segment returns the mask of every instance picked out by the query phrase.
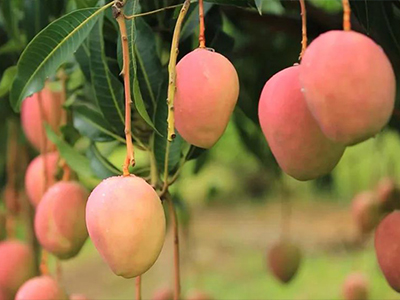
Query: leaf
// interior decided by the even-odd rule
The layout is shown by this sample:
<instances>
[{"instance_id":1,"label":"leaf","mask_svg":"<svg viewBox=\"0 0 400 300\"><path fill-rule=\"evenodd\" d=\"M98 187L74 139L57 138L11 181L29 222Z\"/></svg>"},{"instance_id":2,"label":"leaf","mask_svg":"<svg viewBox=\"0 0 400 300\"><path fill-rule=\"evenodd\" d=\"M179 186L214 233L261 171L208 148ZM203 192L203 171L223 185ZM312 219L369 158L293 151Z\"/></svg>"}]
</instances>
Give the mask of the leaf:
<instances>
[{"instance_id":1,"label":"leaf","mask_svg":"<svg viewBox=\"0 0 400 300\"><path fill-rule=\"evenodd\" d=\"M157 53L156 37L150 26L141 18L136 18L136 32L135 51L138 70L138 79L140 88L143 96L149 103L150 100L155 107L159 99L159 93L162 81L160 74L162 73L162 67L160 59Z\"/></svg>"},{"instance_id":2,"label":"leaf","mask_svg":"<svg viewBox=\"0 0 400 300\"><path fill-rule=\"evenodd\" d=\"M42 89L45 81L49 76L55 73L59 66L67 60L78 48L87 36L102 13L112 3L99 9L95 8L84 9L78 10L66 15L52 23L39 33L28 45L19 59L17 75L12 87L10 101L12 106L15 111L19 111L21 103L25 98Z\"/></svg>"},{"instance_id":3,"label":"leaf","mask_svg":"<svg viewBox=\"0 0 400 300\"><path fill-rule=\"evenodd\" d=\"M88 82L91 82L90 63L90 56L89 47L87 39L86 39L77 50L74 55L76 60L78 63L85 77Z\"/></svg>"},{"instance_id":4,"label":"leaf","mask_svg":"<svg viewBox=\"0 0 400 300\"><path fill-rule=\"evenodd\" d=\"M221 5L230 5L242 7L256 7L255 2L254 0L204 0L204 1Z\"/></svg>"},{"instance_id":5,"label":"leaf","mask_svg":"<svg viewBox=\"0 0 400 300\"><path fill-rule=\"evenodd\" d=\"M89 148L87 154L88 157L90 161L91 168L94 172L99 178L104 179L113 176L121 175L121 172L109 161L102 155L97 147L94 143L92 143Z\"/></svg>"},{"instance_id":6,"label":"leaf","mask_svg":"<svg viewBox=\"0 0 400 300\"><path fill-rule=\"evenodd\" d=\"M127 33L129 47L131 67L130 69L131 81L133 82L132 89L132 93L134 100L135 107L139 114L147 124L155 130L157 130L151 119L147 110L146 104L143 99L138 80L137 72L136 49L136 20L132 19L126 21ZM139 4L138 0L132 0L126 4L125 9L128 15L132 15L136 13L139 9ZM152 103L147 103L150 105Z\"/></svg>"},{"instance_id":7,"label":"leaf","mask_svg":"<svg viewBox=\"0 0 400 300\"><path fill-rule=\"evenodd\" d=\"M108 67L105 54L104 43L102 31L103 25L103 15L93 28L89 38L90 64L91 82L92 80L93 91L97 101L97 104L104 117L115 130L117 132L123 132L124 128L124 95L123 86L119 80L111 73Z\"/></svg>"},{"instance_id":8,"label":"leaf","mask_svg":"<svg viewBox=\"0 0 400 300\"><path fill-rule=\"evenodd\" d=\"M193 31L199 27L199 19L198 8L198 4L195 4L190 7L182 27L180 41L183 41L190 36L193 32ZM209 10L212 8L213 4L209 3L204 3L203 8L204 6L204 15L206 16Z\"/></svg>"},{"instance_id":9,"label":"leaf","mask_svg":"<svg viewBox=\"0 0 400 300\"><path fill-rule=\"evenodd\" d=\"M168 108L166 100L166 90L167 82L164 82L164 88L162 89L165 100L158 103L155 118L155 123L157 130L162 134L160 135L155 134L154 139L154 149L153 149L159 170L163 171L164 169L165 156L167 140L167 122ZM179 163L182 155L182 149L184 141L177 131L176 138L170 143L170 150L168 164L168 168L169 172L173 171ZM166 78L165 74L163 78Z\"/></svg>"},{"instance_id":10,"label":"leaf","mask_svg":"<svg viewBox=\"0 0 400 300\"><path fill-rule=\"evenodd\" d=\"M18 26L18 16L19 18L18 11L15 1L11 0L2 0L0 4L1 14L2 19L3 19L2 23L4 24L4 28L10 38L10 39L14 39L17 44L21 44L20 41L21 37Z\"/></svg>"},{"instance_id":11,"label":"leaf","mask_svg":"<svg viewBox=\"0 0 400 300\"><path fill-rule=\"evenodd\" d=\"M0 82L0 97L2 97L6 95L9 91L11 87L11 85L16 75L17 69L17 67L16 66L12 66L8 68L4 71L4 72Z\"/></svg>"},{"instance_id":12,"label":"leaf","mask_svg":"<svg viewBox=\"0 0 400 300\"><path fill-rule=\"evenodd\" d=\"M74 116L74 120L73 118L74 125L81 134L85 136L94 141L102 142L114 140L117 140L123 143L126 141L121 137L112 131L112 129L108 123L101 114L88 106L84 104L73 105Z\"/></svg>"},{"instance_id":13,"label":"leaf","mask_svg":"<svg viewBox=\"0 0 400 300\"><path fill-rule=\"evenodd\" d=\"M26 32L28 41L29 41L47 25L49 21L49 16L47 1L43 0L34 0L36 1L28 0L24 0L24 9L25 15L23 20L23 24Z\"/></svg>"},{"instance_id":14,"label":"leaf","mask_svg":"<svg viewBox=\"0 0 400 300\"><path fill-rule=\"evenodd\" d=\"M47 136L50 140L52 142L56 145L59 152L62 158L64 158L69 167L77 173L82 176L87 177L93 177L93 172L91 171L89 159L84 156L58 136L54 133L49 125L45 123L46 132Z\"/></svg>"},{"instance_id":15,"label":"leaf","mask_svg":"<svg viewBox=\"0 0 400 300\"><path fill-rule=\"evenodd\" d=\"M98 1L99 0L75 0L76 5L78 9L80 8L84 8L95 7Z\"/></svg>"},{"instance_id":16,"label":"leaf","mask_svg":"<svg viewBox=\"0 0 400 300\"><path fill-rule=\"evenodd\" d=\"M262 8L264 0L255 0L255 4L258 11L261 16L262 14Z\"/></svg>"}]
</instances>

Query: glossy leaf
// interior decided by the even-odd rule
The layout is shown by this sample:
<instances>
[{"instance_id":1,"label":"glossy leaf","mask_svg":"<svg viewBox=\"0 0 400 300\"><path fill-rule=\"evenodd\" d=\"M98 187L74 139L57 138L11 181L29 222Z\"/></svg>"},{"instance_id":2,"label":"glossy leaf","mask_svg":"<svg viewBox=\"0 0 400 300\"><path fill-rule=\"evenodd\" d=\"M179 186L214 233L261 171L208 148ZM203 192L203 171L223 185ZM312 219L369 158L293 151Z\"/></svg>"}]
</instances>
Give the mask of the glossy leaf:
<instances>
[{"instance_id":1,"label":"glossy leaf","mask_svg":"<svg viewBox=\"0 0 400 300\"><path fill-rule=\"evenodd\" d=\"M87 36L106 7L99 8L101 9L93 8L78 10L66 15L52 23L43 30L31 41L22 54L19 60L17 75L12 87L10 101L14 110L18 111L22 102L25 98L42 89L46 79L57 71L58 67L66 61L76 51Z\"/></svg>"},{"instance_id":2,"label":"glossy leaf","mask_svg":"<svg viewBox=\"0 0 400 300\"><path fill-rule=\"evenodd\" d=\"M110 162L102 155L97 147L94 143L92 143L88 150L87 155L90 161L90 166L93 171L99 178L104 179L113 176L121 175L121 172Z\"/></svg>"},{"instance_id":3,"label":"glossy leaf","mask_svg":"<svg viewBox=\"0 0 400 300\"><path fill-rule=\"evenodd\" d=\"M83 104L73 105L74 115L74 125L82 135L89 137L91 140L101 142L109 141L113 140L117 140L121 142L125 142L125 140L114 132L109 124L100 113L91 108L87 105Z\"/></svg>"},{"instance_id":4,"label":"glossy leaf","mask_svg":"<svg viewBox=\"0 0 400 300\"><path fill-rule=\"evenodd\" d=\"M90 56L89 45L88 40L85 40L77 50L74 55L76 60L78 63L82 72L84 75L87 81L91 82L90 65Z\"/></svg>"},{"instance_id":5,"label":"glossy leaf","mask_svg":"<svg viewBox=\"0 0 400 300\"><path fill-rule=\"evenodd\" d=\"M45 0L34 0L36 1L28 0L24 0L24 11L25 13L23 21L24 27L27 34L28 42L47 25L49 21L49 15L48 6Z\"/></svg>"},{"instance_id":6,"label":"glossy leaf","mask_svg":"<svg viewBox=\"0 0 400 300\"><path fill-rule=\"evenodd\" d=\"M190 6L190 7L182 27L180 40L183 41L190 36L193 32L193 31L199 27L199 22L198 5L194 4ZM209 10L212 8L213 4L211 3L204 3L204 15L206 16Z\"/></svg>"},{"instance_id":7,"label":"glossy leaf","mask_svg":"<svg viewBox=\"0 0 400 300\"><path fill-rule=\"evenodd\" d=\"M112 74L108 68L104 47L104 43L102 31L103 25L103 15L94 27L89 37L90 64L91 80L94 94L96 98L98 106L105 119L109 122L116 132L123 132L124 128L124 92L122 83Z\"/></svg>"},{"instance_id":8,"label":"glossy leaf","mask_svg":"<svg viewBox=\"0 0 400 300\"><path fill-rule=\"evenodd\" d=\"M79 175L86 177L93 177L93 172L91 171L89 159L81 154L75 149L64 141L63 139L58 136L52 131L51 127L46 124L46 130L47 136L51 142L52 142L56 145L61 157L65 159L66 163Z\"/></svg>"}]
</instances>

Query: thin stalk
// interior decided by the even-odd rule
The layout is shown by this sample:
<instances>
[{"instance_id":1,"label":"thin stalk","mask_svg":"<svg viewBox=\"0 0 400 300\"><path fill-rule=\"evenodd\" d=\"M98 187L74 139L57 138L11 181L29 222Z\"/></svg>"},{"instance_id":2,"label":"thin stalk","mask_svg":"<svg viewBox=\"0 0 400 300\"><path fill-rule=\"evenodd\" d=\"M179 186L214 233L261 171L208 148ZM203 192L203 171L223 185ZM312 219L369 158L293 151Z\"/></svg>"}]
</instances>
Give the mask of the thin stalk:
<instances>
[{"instance_id":1,"label":"thin stalk","mask_svg":"<svg viewBox=\"0 0 400 300\"><path fill-rule=\"evenodd\" d=\"M307 41L308 43L307 34L307 24L306 9L305 0L299 0L300 4L302 21L302 39L301 43L302 47L301 52L299 56L299 61L301 60L307 47Z\"/></svg>"},{"instance_id":2,"label":"thin stalk","mask_svg":"<svg viewBox=\"0 0 400 300\"><path fill-rule=\"evenodd\" d=\"M204 11L203 0L199 0L199 48L204 48L206 47L205 42L205 30L204 15Z\"/></svg>"},{"instance_id":3,"label":"thin stalk","mask_svg":"<svg viewBox=\"0 0 400 300\"><path fill-rule=\"evenodd\" d=\"M129 20L132 19L137 18L135 17L140 17L149 15L160 12L170 9L176 8L181 6L183 5L182 3L180 4L174 5L161 8L151 11L137 14L129 16L125 15L124 17Z\"/></svg>"},{"instance_id":4,"label":"thin stalk","mask_svg":"<svg viewBox=\"0 0 400 300\"><path fill-rule=\"evenodd\" d=\"M175 132L174 105L174 101L176 89L176 66L177 58L179 51L179 39L183 21L189 8L190 4L190 0L185 0L183 5L178 16L174 31L171 45L170 58L168 67L169 75L169 81L167 101L168 111L167 124L168 122L167 141L165 154L164 167L164 180L163 187L160 193L160 196L164 195L168 189L168 168L169 162L170 144L176 136Z\"/></svg>"},{"instance_id":5,"label":"thin stalk","mask_svg":"<svg viewBox=\"0 0 400 300\"><path fill-rule=\"evenodd\" d=\"M123 65L121 73L124 79L125 101L125 131L126 147L127 151L125 161L123 167L123 176L130 176L129 167L130 165L134 166L135 164L134 152L131 133L131 104L132 102L131 97L130 74L130 66L129 49L127 32L125 20L123 13L123 9L124 8L120 7L121 10L116 17L119 26L121 37L122 48L123 58Z\"/></svg>"},{"instance_id":6,"label":"thin stalk","mask_svg":"<svg viewBox=\"0 0 400 300\"><path fill-rule=\"evenodd\" d=\"M141 276L137 276L135 279L135 298L136 300L140 300L142 299L141 294Z\"/></svg>"},{"instance_id":7,"label":"thin stalk","mask_svg":"<svg viewBox=\"0 0 400 300\"><path fill-rule=\"evenodd\" d=\"M180 300L181 291L180 278L180 265L179 242L179 237L178 222L176 212L173 201L170 195L168 193L165 198L167 202L172 223L173 230L173 234L174 240L173 238L174 254L174 300Z\"/></svg>"},{"instance_id":8,"label":"thin stalk","mask_svg":"<svg viewBox=\"0 0 400 300\"><path fill-rule=\"evenodd\" d=\"M343 10L343 29L346 31L350 31L351 29L351 18L350 20L351 14L351 10L350 5L348 0L342 0Z\"/></svg>"}]
</instances>

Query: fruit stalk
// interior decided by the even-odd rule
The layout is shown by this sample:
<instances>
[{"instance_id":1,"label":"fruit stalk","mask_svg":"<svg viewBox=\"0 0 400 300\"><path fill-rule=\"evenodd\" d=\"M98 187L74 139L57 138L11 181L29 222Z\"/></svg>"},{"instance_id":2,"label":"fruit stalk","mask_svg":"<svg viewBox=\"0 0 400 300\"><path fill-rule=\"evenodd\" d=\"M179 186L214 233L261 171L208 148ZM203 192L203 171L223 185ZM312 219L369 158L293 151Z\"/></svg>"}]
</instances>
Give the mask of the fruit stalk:
<instances>
[{"instance_id":1,"label":"fruit stalk","mask_svg":"<svg viewBox=\"0 0 400 300\"><path fill-rule=\"evenodd\" d=\"M351 29L351 23L350 19L351 11L350 5L348 0L342 0L343 10L343 29L346 31L350 31Z\"/></svg>"},{"instance_id":2,"label":"fruit stalk","mask_svg":"<svg viewBox=\"0 0 400 300\"><path fill-rule=\"evenodd\" d=\"M130 72L129 70L130 66L129 49L127 32L124 14L123 13L123 3L116 1L113 7L117 11L114 11L114 15L118 23L121 37L122 50L123 58L123 64L121 74L124 79L125 103L125 131L126 147L127 151L126 156L123 167L123 176L130 176L129 167L130 165L134 166L135 164L134 152L131 133L131 104L132 102L131 97L130 76Z\"/></svg>"},{"instance_id":3,"label":"fruit stalk","mask_svg":"<svg viewBox=\"0 0 400 300\"><path fill-rule=\"evenodd\" d=\"M174 101L176 89L176 66L177 58L179 51L178 47L179 45L179 38L181 30L183 20L187 12L190 5L190 0L185 0L185 1L180 11L175 27L171 46L170 57L168 68L169 74L169 81L167 101L168 109L168 116L167 120L168 124L168 141L171 142L176 136L175 132L174 108Z\"/></svg>"},{"instance_id":4,"label":"fruit stalk","mask_svg":"<svg viewBox=\"0 0 400 300\"><path fill-rule=\"evenodd\" d=\"M170 195L171 194L167 194L165 198L167 202L169 210L169 212L172 222L174 241L173 239L174 245L174 300L179 300L180 298L181 291L180 278L180 266L179 243L179 237L178 222L176 212L173 201Z\"/></svg>"},{"instance_id":5,"label":"fruit stalk","mask_svg":"<svg viewBox=\"0 0 400 300\"><path fill-rule=\"evenodd\" d=\"M204 17L204 11L203 0L199 0L199 22L200 20L199 29L199 48L205 48L205 33L204 35L205 30Z\"/></svg>"},{"instance_id":6,"label":"fruit stalk","mask_svg":"<svg viewBox=\"0 0 400 300\"><path fill-rule=\"evenodd\" d=\"M142 299L141 294L141 276L137 276L135 279L135 298L136 300L140 300Z\"/></svg>"},{"instance_id":7,"label":"fruit stalk","mask_svg":"<svg viewBox=\"0 0 400 300\"><path fill-rule=\"evenodd\" d=\"M306 9L305 0L299 0L300 4L301 11L302 25L302 39L301 43L302 47L301 52L299 56L299 61L301 60L304 53L306 49L308 40L307 37L307 24Z\"/></svg>"}]
</instances>

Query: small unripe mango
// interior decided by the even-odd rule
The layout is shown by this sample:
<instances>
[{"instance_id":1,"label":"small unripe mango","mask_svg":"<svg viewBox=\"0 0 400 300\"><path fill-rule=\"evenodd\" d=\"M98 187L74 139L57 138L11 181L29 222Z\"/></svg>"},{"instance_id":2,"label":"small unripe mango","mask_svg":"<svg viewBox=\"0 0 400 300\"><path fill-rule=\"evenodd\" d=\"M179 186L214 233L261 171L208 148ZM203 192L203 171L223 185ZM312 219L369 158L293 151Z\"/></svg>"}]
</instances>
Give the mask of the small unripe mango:
<instances>
[{"instance_id":1,"label":"small unripe mango","mask_svg":"<svg viewBox=\"0 0 400 300\"><path fill-rule=\"evenodd\" d=\"M44 132L39 103L39 93L36 93L22 101L21 112L21 121L23 130L30 143L38 150L41 148ZM44 121L51 126L54 131L58 131L60 125L62 110L62 94L59 92L53 92L50 88L46 87L41 92L41 103L44 115Z\"/></svg>"},{"instance_id":2,"label":"small unripe mango","mask_svg":"<svg viewBox=\"0 0 400 300\"><path fill-rule=\"evenodd\" d=\"M305 102L301 89L299 81L299 66L294 66L282 70L267 81L261 95L258 110L259 119L262 130L267 140L271 150L279 165L285 173L299 180L308 180L317 178L330 172L336 165L342 156L344 151L345 147L329 140L321 131L317 123L309 111Z\"/></svg>"},{"instance_id":3,"label":"small unripe mango","mask_svg":"<svg viewBox=\"0 0 400 300\"><path fill-rule=\"evenodd\" d=\"M239 93L239 83L238 76L234 67L229 60L220 54L206 49L198 48L182 58L177 65L176 70L177 75L176 80L176 92L174 108L175 114L175 126L180 135L189 143L202 148L209 148L213 146L222 135L226 128L237 101Z\"/></svg>"},{"instance_id":4,"label":"small unripe mango","mask_svg":"<svg viewBox=\"0 0 400 300\"><path fill-rule=\"evenodd\" d=\"M325 135L332 140L347 146L356 144L376 135L388 122L393 111L396 91L394 71L389 60L380 46L368 37L362 34L352 31L330 31L321 35L312 42L305 52L301 62L300 73L300 79L306 101L311 112L316 119Z\"/></svg>"},{"instance_id":5,"label":"small unripe mango","mask_svg":"<svg viewBox=\"0 0 400 300\"><path fill-rule=\"evenodd\" d=\"M346 279L343 286L343 296L345 300L368 300L368 296L369 286L367 278L361 273L351 273Z\"/></svg>"},{"instance_id":6,"label":"small unripe mango","mask_svg":"<svg viewBox=\"0 0 400 300\"><path fill-rule=\"evenodd\" d=\"M352 216L355 223L360 233L366 234L372 231L378 225L384 214L377 200L375 193L371 191L365 191L358 194L353 198L352 203Z\"/></svg>"},{"instance_id":7,"label":"small unripe mango","mask_svg":"<svg viewBox=\"0 0 400 300\"><path fill-rule=\"evenodd\" d=\"M400 293L400 257L399 253L400 245L400 211L394 211L385 217L378 226L375 232L375 251L379 265L389 285L396 291Z\"/></svg>"},{"instance_id":8,"label":"small unripe mango","mask_svg":"<svg viewBox=\"0 0 400 300\"><path fill-rule=\"evenodd\" d=\"M35 272L35 265L33 252L29 246L16 240L8 240L0 243L0 288L10 297L12 297L18 289L25 281L34 276Z\"/></svg>"},{"instance_id":9,"label":"small unripe mango","mask_svg":"<svg viewBox=\"0 0 400 300\"><path fill-rule=\"evenodd\" d=\"M289 241L284 240L277 243L269 250L267 259L269 267L272 273L277 279L283 283L287 283L291 281L296 274L299 268L301 260L301 252L299 247L295 244Z\"/></svg>"},{"instance_id":10,"label":"small unripe mango","mask_svg":"<svg viewBox=\"0 0 400 300\"><path fill-rule=\"evenodd\" d=\"M36 211L34 224L35 228L35 232L39 242L46 250L61 259L67 259L76 256L86 240L88 235L85 220L85 212L88 193L85 188L76 182L68 182L62 181L55 184L47 190L39 204Z\"/></svg>"},{"instance_id":11,"label":"small unripe mango","mask_svg":"<svg viewBox=\"0 0 400 300\"><path fill-rule=\"evenodd\" d=\"M127 278L135 277L144 273L154 264L160 253L164 242L165 234L165 216L160 199L154 189L142 178L131 175L126 177L120 176L111 177L101 182L90 194L86 209L86 222L89 235L100 254L115 274Z\"/></svg>"},{"instance_id":12,"label":"small unripe mango","mask_svg":"<svg viewBox=\"0 0 400 300\"><path fill-rule=\"evenodd\" d=\"M54 279L49 276L38 276L40 277L35 277L29 280L22 285L18 291L16 295L15 300L67 300L68 298L65 292L58 284Z\"/></svg>"},{"instance_id":13,"label":"small unripe mango","mask_svg":"<svg viewBox=\"0 0 400 300\"><path fill-rule=\"evenodd\" d=\"M390 212L396 209L400 209L400 190L398 186L394 180L389 177L387 177L380 180L377 186L376 191L378 201L380 205L384 211Z\"/></svg>"},{"instance_id":14,"label":"small unripe mango","mask_svg":"<svg viewBox=\"0 0 400 300\"><path fill-rule=\"evenodd\" d=\"M40 155L31 161L27 169L25 176L25 186L26 192L32 205L36 207L39 203L47 188L51 186L56 182L55 177L57 170L57 164L59 156L57 152L52 152L44 155ZM47 178L44 177L46 173Z\"/></svg>"}]
</instances>

